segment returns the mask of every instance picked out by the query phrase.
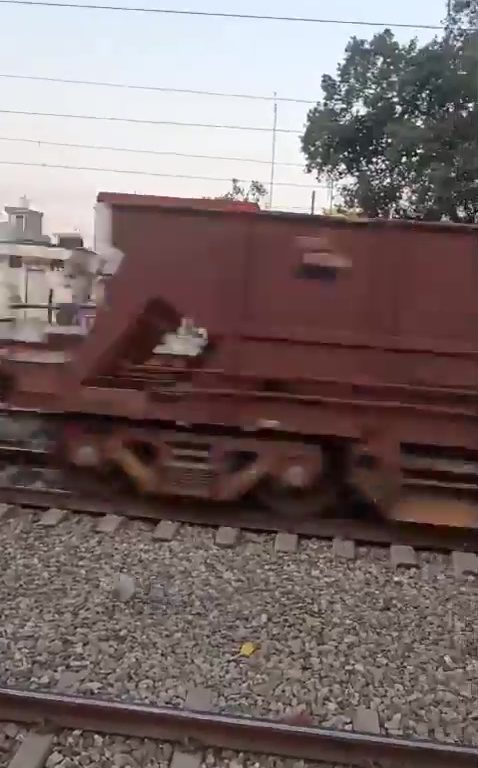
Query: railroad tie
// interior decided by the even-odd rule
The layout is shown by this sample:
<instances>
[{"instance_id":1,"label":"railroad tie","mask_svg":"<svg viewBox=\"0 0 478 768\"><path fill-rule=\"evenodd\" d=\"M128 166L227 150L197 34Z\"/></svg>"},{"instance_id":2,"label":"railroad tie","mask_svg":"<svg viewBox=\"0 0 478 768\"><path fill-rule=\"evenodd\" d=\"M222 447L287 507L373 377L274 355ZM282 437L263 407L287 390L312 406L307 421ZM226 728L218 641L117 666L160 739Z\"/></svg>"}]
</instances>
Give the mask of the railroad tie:
<instances>
[{"instance_id":1,"label":"railroad tie","mask_svg":"<svg viewBox=\"0 0 478 768\"><path fill-rule=\"evenodd\" d=\"M355 542L352 540L343 539L336 537L333 541L332 549L334 558L339 559L350 560L354 560L356 555L355 550Z\"/></svg>"},{"instance_id":2,"label":"railroad tie","mask_svg":"<svg viewBox=\"0 0 478 768\"><path fill-rule=\"evenodd\" d=\"M184 705L184 709L207 713L211 711L214 703L214 695L211 690L201 687L193 687L188 690ZM203 760L203 756L202 751L186 751L185 747L182 745L175 747L171 760L170 768L200 768Z\"/></svg>"},{"instance_id":3,"label":"railroad tie","mask_svg":"<svg viewBox=\"0 0 478 768\"><path fill-rule=\"evenodd\" d=\"M107 534L111 534L115 533L123 521L123 518L120 516L112 514L108 514L98 520L96 527L96 532L101 533Z\"/></svg>"},{"instance_id":4,"label":"railroad tie","mask_svg":"<svg viewBox=\"0 0 478 768\"><path fill-rule=\"evenodd\" d=\"M240 529L232 527L222 526L217 529L215 538L215 542L216 546L220 547L225 549L232 548L238 543L240 535Z\"/></svg>"},{"instance_id":5,"label":"railroad tie","mask_svg":"<svg viewBox=\"0 0 478 768\"><path fill-rule=\"evenodd\" d=\"M355 711L353 717L353 730L358 733L380 735L380 725L377 711L360 706Z\"/></svg>"},{"instance_id":6,"label":"railroad tie","mask_svg":"<svg viewBox=\"0 0 478 768\"><path fill-rule=\"evenodd\" d=\"M67 515L67 510L62 509L58 508L50 508L42 513L39 521L39 525L47 527L54 527L64 520Z\"/></svg>"},{"instance_id":7,"label":"railroad tie","mask_svg":"<svg viewBox=\"0 0 478 768\"><path fill-rule=\"evenodd\" d=\"M185 709L203 712L210 712L213 707L214 697L213 692L209 689L201 687L193 687L188 690L184 706Z\"/></svg>"},{"instance_id":8,"label":"railroad tie","mask_svg":"<svg viewBox=\"0 0 478 768\"><path fill-rule=\"evenodd\" d=\"M276 553L296 553L298 548L298 543L299 539L297 534L285 532L278 532L275 538L274 549Z\"/></svg>"},{"instance_id":9,"label":"railroad tie","mask_svg":"<svg viewBox=\"0 0 478 768\"><path fill-rule=\"evenodd\" d=\"M452 554L452 562L455 574L459 578L465 576L474 576L478 575L478 558L476 554L463 551L454 551Z\"/></svg>"},{"instance_id":10,"label":"railroad tie","mask_svg":"<svg viewBox=\"0 0 478 768\"><path fill-rule=\"evenodd\" d=\"M190 753L182 751L176 748L171 759L170 768L200 768L202 761L202 755L200 754Z\"/></svg>"},{"instance_id":11,"label":"railroad tie","mask_svg":"<svg viewBox=\"0 0 478 768\"><path fill-rule=\"evenodd\" d=\"M418 562L417 555L413 547L405 545L395 545L390 546L390 558L392 566L395 570L402 568L406 569L415 568L418 566Z\"/></svg>"},{"instance_id":12,"label":"railroad tie","mask_svg":"<svg viewBox=\"0 0 478 768\"><path fill-rule=\"evenodd\" d=\"M52 748L54 738L54 734L42 734L30 732L20 746L9 764L8 768L43 768Z\"/></svg>"},{"instance_id":13,"label":"railroad tie","mask_svg":"<svg viewBox=\"0 0 478 768\"><path fill-rule=\"evenodd\" d=\"M180 527L180 523L175 521L165 520L161 520L157 525L153 533L153 539L155 540L167 542L172 541L175 537Z\"/></svg>"}]
</instances>

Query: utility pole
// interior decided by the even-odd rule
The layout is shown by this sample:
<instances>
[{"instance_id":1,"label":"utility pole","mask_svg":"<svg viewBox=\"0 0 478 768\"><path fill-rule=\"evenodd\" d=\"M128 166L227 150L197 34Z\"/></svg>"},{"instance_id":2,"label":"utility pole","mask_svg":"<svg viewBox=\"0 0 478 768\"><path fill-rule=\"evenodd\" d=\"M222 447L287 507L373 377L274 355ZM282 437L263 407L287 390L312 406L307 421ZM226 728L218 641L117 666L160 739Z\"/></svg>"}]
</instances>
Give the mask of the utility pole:
<instances>
[{"instance_id":1,"label":"utility pole","mask_svg":"<svg viewBox=\"0 0 478 768\"><path fill-rule=\"evenodd\" d=\"M310 214L313 215L314 215L315 211L316 191L314 189L311 194L311 207Z\"/></svg>"},{"instance_id":2,"label":"utility pole","mask_svg":"<svg viewBox=\"0 0 478 768\"><path fill-rule=\"evenodd\" d=\"M332 214L334 209L334 184L333 180L330 180L329 193L329 213Z\"/></svg>"},{"instance_id":3,"label":"utility pole","mask_svg":"<svg viewBox=\"0 0 478 768\"><path fill-rule=\"evenodd\" d=\"M274 186L275 167L276 155L277 129L278 117L277 94L278 93L274 92L273 118L272 137L271 165L270 184L269 209L272 209Z\"/></svg>"}]
</instances>

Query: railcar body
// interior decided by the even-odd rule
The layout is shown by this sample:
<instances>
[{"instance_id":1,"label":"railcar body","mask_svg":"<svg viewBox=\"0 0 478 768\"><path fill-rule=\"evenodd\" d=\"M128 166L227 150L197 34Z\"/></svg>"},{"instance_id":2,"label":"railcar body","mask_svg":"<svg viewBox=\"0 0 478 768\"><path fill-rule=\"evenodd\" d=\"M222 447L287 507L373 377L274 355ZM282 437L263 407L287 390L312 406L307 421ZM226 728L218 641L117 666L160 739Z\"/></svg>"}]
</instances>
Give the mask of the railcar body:
<instances>
[{"instance_id":1,"label":"railcar body","mask_svg":"<svg viewBox=\"0 0 478 768\"><path fill-rule=\"evenodd\" d=\"M475 525L478 518L473 500L478 484L478 395L478 233L476 227L377 220L357 220L260 212L257 208L205 207L147 197L102 193L97 200L109 211L112 246L123 256L92 330L68 358L46 358L39 349L8 352L3 362L11 406L62 415L61 444L67 462L100 474L119 470L143 493L183 495L225 501L253 492L276 513L319 514L341 506L345 499L361 498L390 518L453 525ZM177 345L164 350L166 336L175 336Z\"/></svg>"}]
</instances>

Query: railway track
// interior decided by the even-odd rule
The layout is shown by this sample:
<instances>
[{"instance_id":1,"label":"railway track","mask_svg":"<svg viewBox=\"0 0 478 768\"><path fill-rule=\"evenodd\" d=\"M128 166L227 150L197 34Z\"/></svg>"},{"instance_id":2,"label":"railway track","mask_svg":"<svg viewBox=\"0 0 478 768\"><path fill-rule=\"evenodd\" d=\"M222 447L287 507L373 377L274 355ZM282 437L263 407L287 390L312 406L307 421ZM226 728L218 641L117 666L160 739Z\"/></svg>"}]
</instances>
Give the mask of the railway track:
<instances>
[{"instance_id":1,"label":"railway track","mask_svg":"<svg viewBox=\"0 0 478 768\"><path fill-rule=\"evenodd\" d=\"M7 522L17 520L21 530L23 517L33 517L42 529L54 528L66 519L81 515L93 519L92 530L105 534L115 534L118 529L137 520L144 521L151 531L153 540L170 542L177 536L182 524L215 530L214 541L218 547L228 549L238 546L248 536L248 532L275 533L274 548L276 552L293 554L299 551L301 539L332 539L332 551L335 558L350 561L355 560L357 547L363 544L375 544L383 550L383 545L390 544L389 555L392 570L420 568L419 551L440 551L446 554L451 553L450 564L458 578L478 576L478 557L474 552L469 540L458 537L442 541L438 538L427 538L426 532L418 528L415 532L400 526L394 533L385 527L371 524L367 526L363 521L343 520L320 521L323 525L313 529L297 527L293 533L287 528L269 526L259 518L253 518L253 511L239 510L233 521L218 511L213 516L208 508L201 516L201 510L193 509L188 512L174 507L152 511L149 505L133 507L127 500L109 501L93 500L63 491L11 488L4 491L0 488L0 520ZM452 549L453 543L462 544L462 549Z\"/></svg>"},{"instance_id":2,"label":"railway track","mask_svg":"<svg viewBox=\"0 0 478 768\"><path fill-rule=\"evenodd\" d=\"M0 689L0 720L37 726L44 735L63 729L70 729L174 742L176 754L181 753L181 748L197 755L207 748L225 749L288 758L363 768L374 766L382 768L452 768L476 768L478 764L478 748L392 738L359 733L339 732L311 727L183 709L163 708L71 696L64 696L25 690ZM181 764L173 752L171 765Z\"/></svg>"},{"instance_id":3,"label":"railway track","mask_svg":"<svg viewBox=\"0 0 478 768\"><path fill-rule=\"evenodd\" d=\"M339 558L354 560L356 544L390 545L390 556L392 567L418 567L417 550L451 552L453 570L458 577L478 575L478 541L468 538L465 532L446 529L442 531L426 530L417 526L387 526L356 520L320 520L310 526L273 526L268 523L267 516L261 517L246 509L238 509L232 521L230 510L228 514L217 510L173 506L153 511L147 504L135 506L127 500L94 500L69 492L0 486L0 518L9 519L19 518L20 524L22 515L34 509L40 524L48 528L62 521L67 513L88 515L97 518L96 527L97 532L114 534L118 527L129 520L145 519L156 523L152 538L164 541L172 541L182 523L216 528L215 540L219 547L231 548L239 542L242 534L249 530L276 534L275 545L276 552L296 552L301 538L333 539L333 552Z\"/></svg>"},{"instance_id":4,"label":"railway track","mask_svg":"<svg viewBox=\"0 0 478 768\"><path fill-rule=\"evenodd\" d=\"M289 532L306 537L351 539L360 543L383 545L407 545L415 548L451 552L457 550L478 553L478 529L462 527L441 526L403 522L388 522L361 516L349 516L329 518L313 517L274 516L270 512L252 504L211 504L203 502L183 500L155 501L142 499L136 495L103 491L95 493L88 484L69 484L68 479L63 477L59 488L48 477L49 470L41 466L30 466L25 461L25 451L18 454L21 464L11 462L6 466L11 470L18 469L19 480L5 482L0 473L0 503L13 506L28 507L36 509L60 508L71 512L95 515L116 515L131 519L168 520L181 523L218 527L224 526L247 530L267 532ZM25 472L28 480L20 479Z\"/></svg>"},{"instance_id":5,"label":"railway track","mask_svg":"<svg viewBox=\"0 0 478 768\"><path fill-rule=\"evenodd\" d=\"M95 479L90 470L61 469L59 459L55 454L55 419L50 425L28 412L0 408L0 502L42 509L58 507L75 512L104 515L111 513L131 518L148 519L168 519L175 522L219 527L224 526L260 531L278 532L285 531L304 536L330 539L338 537L371 544L402 544L424 549L448 551L458 550L478 552L478 523L473 527L466 495L478 470L473 462L458 462L460 474L456 476L455 463L437 459L433 461L433 483L426 473L429 459L415 456L408 469L412 473L407 482L438 486L425 494L433 493L443 486L457 495L456 520L451 519L449 510L440 509L440 497L424 495L424 503L413 509L414 522L410 522L406 509L406 488L403 497L405 508L402 520L384 521L349 497L343 499L342 512L329 517L288 510L275 514L251 499L235 503L213 503L185 497L168 500L142 496L132 490L123 477L112 477L107 481ZM443 512L443 525L429 524L431 508L436 523Z\"/></svg>"},{"instance_id":6,"label":"railway track","mask_svg":"<svg viewBox=\"0 0 478 768\"><path fill-rule=\"evenodd\" d=\"M0 521L0 545L2 549L0 659L5 684L55 692L109 697L177 707L186 700L186 684L212 689L215 709L232 714L246 714L278 720L289 710L304 709L322 728L351 729L356 707L375 708L374 733L474 744L478 744L476 697L478 674L474 622L477 582L461 571L454 557L439 553L400 551L357 546L351 541L336 540L333 545L314 539L297 540L293 534L267 534L162 523L157 528L150 522L20 509L11 518L8 511Z\"/></svg>"},{"instance_id":7,"label":"railway track","mask_svg":"<svg viewBox=\"0 0 478 768\"><path fill-rule=\"evenodd\" d=\"M48 540L51 532L52 550L55 548L54 539L59 536L64 523L65 529L72 528L69 536L71 541L76 541L75 525L92 531L95 529L114 534L110 539L113 545L117 531L125 539L129 537L128 549L136 548L136 535L129 536L128 532L141 530L154 531L152 523L158 523L159 526L167 520L171 536L167 535L166 539L173 539L171 546L174 548L174 532L178 529L173 523L184 522L191 522L196 524L191 530L197 529L200 534L197 538L197 546L201 549L201 542L205 536L211 537L211 532L206 529L211 526L217 529L213 534L217 544L219 544L220 532L226 529L229 533L236 532L236 536L226 538L226 543L222 542L221 546L229 547L234 546L234 542L239 544L238 551L242 546L240 542L245 542L249 540L247 530L266 531L277 533L274 546L277 552L285 551L280 548L281 534L285 535L289 543L284 549L290 553L297 549L297 540L294 547L290 547L290 543L299 535L304 536L308 541L299 546L297 560L303 559L303 549L315 546L315 538L334 538L334 553L336 544L338 556L347 560L350 555L350 549L340 547L345 543L352 546L352 560L355 541L358 545L362 542L382 544L395 543L411 544L418 549L436 549L444 551L448 551L453 549L472 550L476 549L473 538L468 538L465 531L447 529L443 531L432 530L428 532L425 528L418 526L403 526L385 527L377 522L358 520L326 520L312 521L309 528L302 520L301 525L294 526L293 521L275 525L271 525L270 516L260 510L252 509L224 507L220 509L205 505L190 505L164 504L156 508L132 498L123 498L116 496L109 498L100 497L66 487L50 488L44 486L55 477L48 475L49 470L39 467L26 466L21 467L11 464L17 474L17 481L13 477L14 482L4 483L0 488L0 501L4 502L3 515L5 521L12 517L18 518L18 536L23 536L22 532L30 532L33 536L37 535L40 540L44 537L46 548L45 552L48 551ZM412 752L406 755L400 752L402 763L393 753L390 757L385 752L382 757L375 759L375 763L380 767L390 765L418 765L418 760L425 765L471 765L478 766L475 755L475 762L453 762L454 755L443 751L443 762L435 762L442 759L435 752L430 758L430 762L426 762L426 753L422 752L419 758L414 757ZM418 572L417 580L421 578L420 571L425 571L425 582L429 577L426 573L429 568L428 564L428 553L415 553L416 557L415 562L394 562L393 550L390 550L390 562L392 567L388 568L390 580L396 581L402 584L401 589L407 591L407 577L398 576L394 577L401 564ZM478 562L474 555L473 567L460 571L459 563L455 563L455 554L452 559L437 554L436 558L441 558L441 568L445 571L453 566L460 577L469 573L478 573ZM370 763L371 757L367 757L368 762L357 762L360 757L359 753L342 754L345 759L339 758L339 762L345 766L359 766L363 765L368 768L371 764L375 767L374 762ZM336 767L339 753L323 751L322 765L326 768ZM54 527L55 516L47 511L52 508L59 510L69 510L75 514L60 514L55 521L63 524ZM379 740L385 740L389 748L394 741L400 741L400 749L403 749L404 741L400 739L386 739L381 735L376 734L375 738ZM474 747L469 747L467 756L464 752L459 752L458 760L472 760ZM345 567L348 571L349 575L353 577L355 567L353 563L345 563ZM329 590L329 581L318 578L317 585ZM134 610L130 615L130 621L137 621L141 613L136 614ZM446 649L437 647L438 657L446 655ZM463 585L473 593L475 587L474 582ZM304 560L300 571L311 570ZM388 714L381 718L383 732L383 724L392 716ZM249 743L248 748L260 752L256 744ZM284 578L288 577L287 561L284 565ZM446 669L443 675L454 674L454 669ZM229 580L230 576L230 564L224 574ZM186 603L182 608L180 601L178 610L189 610ZM98 731L99 726L83 726L92 730ZM175 741L172 736L167 737L157 736L158 738ZM457 591L463 589L458 585L464 581L460 578L457 582ZM28 473L36 474L36 479L32 478L28 479ZM23 633L21 628L19 634L21 648ZM263 766L261 762L256 762L249 765ZM106 690L106 695L114 695L113 691ZM14 563L18 552L15 544L14 550L15 554ZM67 728L84 727L72 725L63 727ZM226 720L234 720L238 718L227 716ZM344 732L345 740L349 737L350 733ZM448 745L441 744L444 750L448 750ZM76 557L76 552L70 549L71 555ZM79 664L78 657L74 657L74 663ZM97 673L92 673L92 680L96 679ZM471 716L470 726L474 721L475 715ZM331 549L326 543L319 546ZM111 528L103 524L109 520ZM270 541L271 537L266 536L263 541ZM315 757L314 768L316 764L322 768ZM172 761L171 763L172 768L179 768ZM257 539L261 537L257 534L250 534ZM367 588L367 581L362 582L363 587ZM412 742L413 749L418 746L416 742ZM203 741L204 748L208 745L208 741ZM352 625L357 627L357 617ZM142 594L137 606L144 599ZM241 750L245 748L239 745L236 750ZM103 550L108 554L108 545ZM143 601L143 610L148 610ZM277 754L271 751L262 754ZM23 523L23 517L26 521L26 529ZM62 611L61 606L57 606L57 610ZM17 684L18 680L12 680L13 684ZM247 548L248 544L244 543L242 547ZM104 604L101 611L107 610ZM106 556L111 557L113 550ZM0 709L0 721L3 716ZM300 755L298 759L307 759ZM363 560L363 553L358 559ZM385 595L385 602L390 599ZM345 623L350 626L350 619ZM470 717L471 708L467 709ZM64 564L69 565L66 558ZM425 742L426 746L430 746L429 742ZM379 592L376 600L379 602ZM47 536L43 537L42 530ZM242 536L239 529L243 529ZM255 567L250 563L248 567ZM112 621L112 614L108 616ZM220 761L217 765L224 765ZM439 725L437 733L441 730ZM38 562L35 557L33 562ZM23 589L20 594L25 594ZM345 635L348 629L344 629ZM154 642L150 636L150 642ZM471 683L472 687L477 683ZM57 694L51 694L54 698ZM269 762L263 764L269 766ZM319 589L318 595L322 594ZM81 600L79 605L84 604ZM325 733L330 735L329 730ZM397 584L397 589L401 588ZM344 749L344 744L340 747ZM314 674L310 672L306 674ZM473 687L469 690L473 691ZM255 711L254 707L251 711Z\"/></svg>"}]
</instances>

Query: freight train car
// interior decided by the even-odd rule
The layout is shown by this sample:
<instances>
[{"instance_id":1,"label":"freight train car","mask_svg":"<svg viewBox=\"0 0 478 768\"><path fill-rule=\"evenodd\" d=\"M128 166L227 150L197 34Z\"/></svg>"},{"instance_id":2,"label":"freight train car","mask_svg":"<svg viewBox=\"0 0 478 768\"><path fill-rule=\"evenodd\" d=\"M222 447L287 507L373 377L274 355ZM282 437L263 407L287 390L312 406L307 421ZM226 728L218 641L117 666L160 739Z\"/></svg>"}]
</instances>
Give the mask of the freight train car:
<instances>
[{"instance_id":1,"label":"freight train car","mask_svg":"<svg viewBox=\"0 0 478 768\"><path fill-rule=\"evenodd\" d=\"M97 199L110 213L112 244L124 257L110 284L94 327L69 360L42 362L37 349L33 358L5 356L3 368L11 405L57 415L58 440L66 463L106 479L112 471L125 477L141 494L185 496L223 502L252 493L275 514L316 515L333 513L351 499L362 500L389 518L453 525L476 525L478 426L478 233L476 227L386 220L355 220L264 212L202 209L176 201L167 207L155 198L104 193ZM192 353L157 354L168 333L198 341Z\"/></svg>"}]
</instances>

